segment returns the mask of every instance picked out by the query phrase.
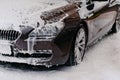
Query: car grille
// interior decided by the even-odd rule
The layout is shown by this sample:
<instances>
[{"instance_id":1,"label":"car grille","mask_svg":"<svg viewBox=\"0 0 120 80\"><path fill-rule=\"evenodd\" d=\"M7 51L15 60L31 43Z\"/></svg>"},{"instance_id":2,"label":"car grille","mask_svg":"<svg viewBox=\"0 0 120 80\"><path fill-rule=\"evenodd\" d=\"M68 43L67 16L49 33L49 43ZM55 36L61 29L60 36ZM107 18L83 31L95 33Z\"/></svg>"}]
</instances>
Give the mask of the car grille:
<instances>
[{"instance_id":1,"label":"car grille","mask_svg":"<svg viewBox=\"0 0 120 80\"><path fill-rule=\"evenodd\" d=\"M13 41L17 39L20 34L20 32L19 31L11 30L0 30L0 39L4 40L8 40Z\"/></svg>"}]
</instances>

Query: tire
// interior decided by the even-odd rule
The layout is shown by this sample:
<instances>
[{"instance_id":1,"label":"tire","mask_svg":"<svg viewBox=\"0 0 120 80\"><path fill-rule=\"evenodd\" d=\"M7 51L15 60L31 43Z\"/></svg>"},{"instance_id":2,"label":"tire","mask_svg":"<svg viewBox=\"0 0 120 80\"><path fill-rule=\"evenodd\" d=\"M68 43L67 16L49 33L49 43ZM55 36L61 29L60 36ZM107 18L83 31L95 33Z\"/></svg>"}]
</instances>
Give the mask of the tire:
<instances>
[{"instance_id":1,"label":"tire","mask_svg":"<svg viewBox=\"0 0 120 80\"><path fill-rule=\"evenodd\" d=\"M80 24L80 27L76 34L76 35L74 39L76 40L73 40L73 44L71 48L71 49L68 61L67 60L67 65L71 66L74 65L81 64L79 63L83 60L85 53L87 41L87 31L85 27L84 28L83 24Z\"/></svg>"},{"instance_id":2,"label":"tire","mask_svg":"<svg viewBox=\"0 0 120 80\"><path fill-rule=\"evenodd\" d=\"M117 33L119 31L120 27L120 12L118 12L118 14L114 23L111 29L110 33Z\"/></svg>"},{"instance_id":3,"label":"tire","mask_svg":"<svg viewBox=\"0 0 120 80\"><path fill-rule=\"evenodd\" d=\"M116 20L112 27L110 33L117 33L118 32L118 28L116 24Z\"/></svg>"}]
</instances>

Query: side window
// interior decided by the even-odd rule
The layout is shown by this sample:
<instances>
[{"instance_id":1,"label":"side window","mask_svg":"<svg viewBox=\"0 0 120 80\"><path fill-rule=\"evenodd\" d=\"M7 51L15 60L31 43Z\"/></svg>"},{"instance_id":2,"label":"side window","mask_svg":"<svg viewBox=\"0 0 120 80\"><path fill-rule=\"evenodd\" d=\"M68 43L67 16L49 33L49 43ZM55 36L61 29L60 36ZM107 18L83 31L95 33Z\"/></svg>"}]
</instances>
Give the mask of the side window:
<instances>
[{"instance_id":1,"label":"side window","mask_svg":"<svg viewBox=\"0 0 120 80\"><path fill-rule=\"evenodd\" d=\"M105 6L109 4L109 1L107 0L91 0L93 1L95 10L98 9L99 10L103 8Z\"/></svg>"},{"instance_id":2,"label":"side window","mask_svg":"<svg viewBox=\"0 0 120 80\"><path fill-rule=\"evenodd\" d=\"M107 0L86 0L86 2L84 2L83 6L80 8L79 13L80 17L83 19L90 17L93 15L94 15L94 13L102 9L103 8L107 5L108 5L109 1Z\"/></svg>"}]
</instances>

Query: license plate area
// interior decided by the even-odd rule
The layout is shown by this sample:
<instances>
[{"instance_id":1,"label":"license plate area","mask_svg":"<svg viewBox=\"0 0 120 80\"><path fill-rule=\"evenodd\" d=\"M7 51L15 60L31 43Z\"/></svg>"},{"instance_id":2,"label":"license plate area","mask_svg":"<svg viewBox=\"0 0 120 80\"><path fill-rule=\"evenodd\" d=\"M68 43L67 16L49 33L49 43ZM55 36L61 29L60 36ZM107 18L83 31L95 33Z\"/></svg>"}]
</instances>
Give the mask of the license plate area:
<instances>
[{"instance_id":1,"label":"license plate area","mask_svg":"<svg viewBox=\"0 0 120 80\"><path fill-rule=\"evenodd\" d=\"M0 44L0 54L11 55L11 49L9 44Z\"/></svg>"}]
</instances>

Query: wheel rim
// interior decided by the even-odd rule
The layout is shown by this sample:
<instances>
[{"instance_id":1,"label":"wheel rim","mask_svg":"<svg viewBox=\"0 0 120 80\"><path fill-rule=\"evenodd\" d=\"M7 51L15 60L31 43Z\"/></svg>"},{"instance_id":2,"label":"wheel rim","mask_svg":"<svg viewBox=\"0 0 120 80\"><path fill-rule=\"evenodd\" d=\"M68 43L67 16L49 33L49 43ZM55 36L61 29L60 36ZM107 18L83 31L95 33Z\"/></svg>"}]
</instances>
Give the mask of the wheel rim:
<instances>
[{"instance_id":1,"label":"wheel rim","mask_svg":"<svg viewBox=\"0 0 120 80\"><path fill-rule=\"evenodd\" d=\"M81 62L83 54L84 54L85 50L86 39L85 30L82 28L80 28L77 34L75 42L75 46L74 50L75 56L74 55L75 59L74 59L76 64L79 64Z\"/></svg>"},{"instance_id":2,"label":"wheel rim","mask_svg":"<svg viewBox=\"0 0 120 80\"><path fill-rule=\"evenodd\" d=\"M119 28L120 24L120 12L118 12L118 15L116 21L116 30L119 31L120 27Z\"/></svg>"}]
</instances>

